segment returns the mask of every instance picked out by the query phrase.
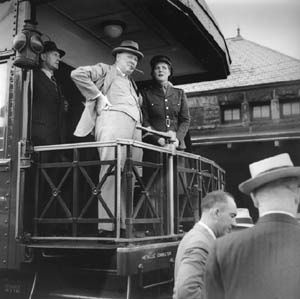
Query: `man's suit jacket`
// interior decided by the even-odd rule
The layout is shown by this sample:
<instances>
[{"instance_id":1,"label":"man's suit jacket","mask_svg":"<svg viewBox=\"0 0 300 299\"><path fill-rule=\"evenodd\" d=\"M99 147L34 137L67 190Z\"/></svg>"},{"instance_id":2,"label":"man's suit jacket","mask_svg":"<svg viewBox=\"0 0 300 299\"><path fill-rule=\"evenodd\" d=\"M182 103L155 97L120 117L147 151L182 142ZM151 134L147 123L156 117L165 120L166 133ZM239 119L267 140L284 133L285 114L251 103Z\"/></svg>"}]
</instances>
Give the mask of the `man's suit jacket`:
<instances>
[{"instance_id":1,"label":"man's suit jacket","mask_svg":"<svg viewBox=\"0 0 300 299\"><path fill-rule=\"evenodd\" d=\"M300 298L300 227L296 220L289 215L276 213L263 216L253 228L233 233L218 240L215 245L208 259L205 283L207 292L206 294L208 299L286 299L295 299Z\"/></svg>"},{"instance_id":2,"label":"man's suit jacket","mask_svg":"<svg viewBox=\"0 0 300 299\"><path fill-rule=\"evenodd\" d=\"M33 74L33 93L32 116L32 130L31 134L34 145L41 145L58 144L64 142L65 129L63 121L64 107L63 98L58 86L50 79L46 75L42 70L35 70Z\"/></svg>"},{"instance_id":3,"label":"man's suit jacket","mask_svg":"<svg viewBox=\"0 0 300 299\"><path fill-rule=\"evenodd\" d=\"M198 223L196 223L192 229L186 234L180 243L176 254L174 278L175 283L174 288L173 299L199 299L203 291L203 287L204 273L206 265L207 256L215 241L212 235L208 231L207 229Z\"/></svg>"}]
</instances>

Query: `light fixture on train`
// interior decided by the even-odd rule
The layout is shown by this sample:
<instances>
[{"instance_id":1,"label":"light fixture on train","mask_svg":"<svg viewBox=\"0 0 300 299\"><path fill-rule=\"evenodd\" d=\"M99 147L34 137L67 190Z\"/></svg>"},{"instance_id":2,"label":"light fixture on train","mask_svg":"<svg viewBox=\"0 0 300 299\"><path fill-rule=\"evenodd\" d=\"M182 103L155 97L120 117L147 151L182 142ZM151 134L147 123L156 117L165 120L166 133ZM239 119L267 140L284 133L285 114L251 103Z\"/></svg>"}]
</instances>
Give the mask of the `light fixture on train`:
<instances>
[{"instance_id":1,"label":"light fixture on train","mask_svg":"<svg viewBox=\"0 0 300 299\"><path fill-rule=\"evenodd\" d=\"M117 38L121 36L124 31L126 26L124 22L117 20L108 20L102 23L102 25L104 34L108 37L113 38Z\"/></svg>"},{"instance_id":2,"label":"light fixture on train","mask_svg":"<svg viewBox=\"0 0 300 299\"><path fill-rule=\"evenodd\" d=\"M25 24L21 32L16 35L13 41L13 47L16 51L16 58L13 65L26 69L32 69L38 67L39 63L39 55L43 50L43 43L41 37L41 33L36 30L35 24L25 20Z\"/></svg>"}]
</instances>

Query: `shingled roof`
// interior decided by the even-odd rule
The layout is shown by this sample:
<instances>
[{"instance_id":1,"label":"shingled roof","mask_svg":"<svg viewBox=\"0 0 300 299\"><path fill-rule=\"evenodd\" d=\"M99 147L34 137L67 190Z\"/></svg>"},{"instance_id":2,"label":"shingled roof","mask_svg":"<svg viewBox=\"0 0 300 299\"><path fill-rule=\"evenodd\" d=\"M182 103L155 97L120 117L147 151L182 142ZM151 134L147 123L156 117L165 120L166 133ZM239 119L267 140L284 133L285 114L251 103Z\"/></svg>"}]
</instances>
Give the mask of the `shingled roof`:
<instances>
[{"instance_id":1,"label":"shingled roof","mask_svg":"<svg viewBox=\"0 0 300 299\"><path fill-rule=\"evenodd\" d=\"M184 89L188 93L210 91L222 89L258 85L272 83L289 81L300 80L300 60L291 57L243 38L239 33L237 37L226 39L227 44L232 60L231 69L231 73L226 79L181 85L179 87Z\"/></svg>"}]
</instances>

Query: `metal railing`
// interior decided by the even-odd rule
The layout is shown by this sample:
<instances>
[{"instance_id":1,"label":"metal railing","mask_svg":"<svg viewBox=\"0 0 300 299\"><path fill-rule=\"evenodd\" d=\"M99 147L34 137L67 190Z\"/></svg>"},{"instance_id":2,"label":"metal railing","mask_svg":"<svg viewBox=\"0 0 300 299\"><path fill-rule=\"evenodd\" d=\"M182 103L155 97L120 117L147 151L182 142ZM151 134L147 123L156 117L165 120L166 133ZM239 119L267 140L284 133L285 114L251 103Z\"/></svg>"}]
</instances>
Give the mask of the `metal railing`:
<instances>
[{"instance_id":1,"label":"metal railing","mask_svg":"<svg viewBox=\"0 0 300 299\"><path fill-rule=\"evenodd\" d=\"M26 170L26 174L30 179L27 188L32 191L25 193L21 206L32 205L34 211L31 238L36 240L51 239L94 240L103 238L97 235L98 224L109 223L114 226L114 234L103 239L118 240L139 238L139 240L156 239L175 236L189 229L199 218L201 213L200 208L201 199L207 192L218 189L224 189L225 181L225 171L214 162L200 156L131 140L117 140L112 142L99 142L68 144L34 147L33 151L31 168ZM103 198L102 189L107 180L112 175L114 179L114 198ZM100 161L97 150L108 146L115 154L113 160L105 161ZM144 154L143 161L134 161L132 153L135 148L142 149ZM98 206L106 212L107 217L98 218ZM99 179L99 172L101 166L107 168L105 174ZM109 208L107 204L108 200L113 201L113 208ZM94 151L92 160L88 155L87 151ZM121 230L125 223L126 231ZM19 172L22 168L21 162Z\"/></svg>"}]
</instances>

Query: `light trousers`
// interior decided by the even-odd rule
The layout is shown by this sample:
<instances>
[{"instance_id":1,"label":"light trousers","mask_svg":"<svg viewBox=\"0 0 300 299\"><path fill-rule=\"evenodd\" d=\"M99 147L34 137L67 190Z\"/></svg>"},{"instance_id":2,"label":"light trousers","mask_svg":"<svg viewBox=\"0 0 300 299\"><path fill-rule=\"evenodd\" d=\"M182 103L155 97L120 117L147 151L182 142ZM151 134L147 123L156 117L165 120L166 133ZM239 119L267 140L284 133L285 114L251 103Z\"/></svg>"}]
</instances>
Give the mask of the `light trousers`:
<instances>
[{"instance_id":1,"label":"light trousers","mask_svg":"<svg viewBox=\"0 0 300 299\"><path fill-rule=\"evenodd\" d=\"M97 117L95 129L95 136L96 140L101 142L114 141L119 138L141 141L141 130L136 129L137 122L127 114L119 111L106 110L102 110L101 115ZM105 181L101 189L101 194L108 208L109 208L113 215L115 215L115 201L116 197L115 190L115 176L110 174ZM115 148L111 147L98 148L99 155L101 161L114 160L115 158ZM121 228L125 228L126 208L125 185L122 181L121 186ZM142 149L133 147L132 154L133 161L142 161ZM103 206L99 201L98 206L98 218L109 218L109 216L103 207ZM110 223L99 223L97 228L110 231L114 230L114 224ZM126 146L123 146L121 153L121 168L123 170L126 159ZM102 165L100 170L99 181L103 178L109 167L109 165Z\"/></svg>"}]
</instances>

